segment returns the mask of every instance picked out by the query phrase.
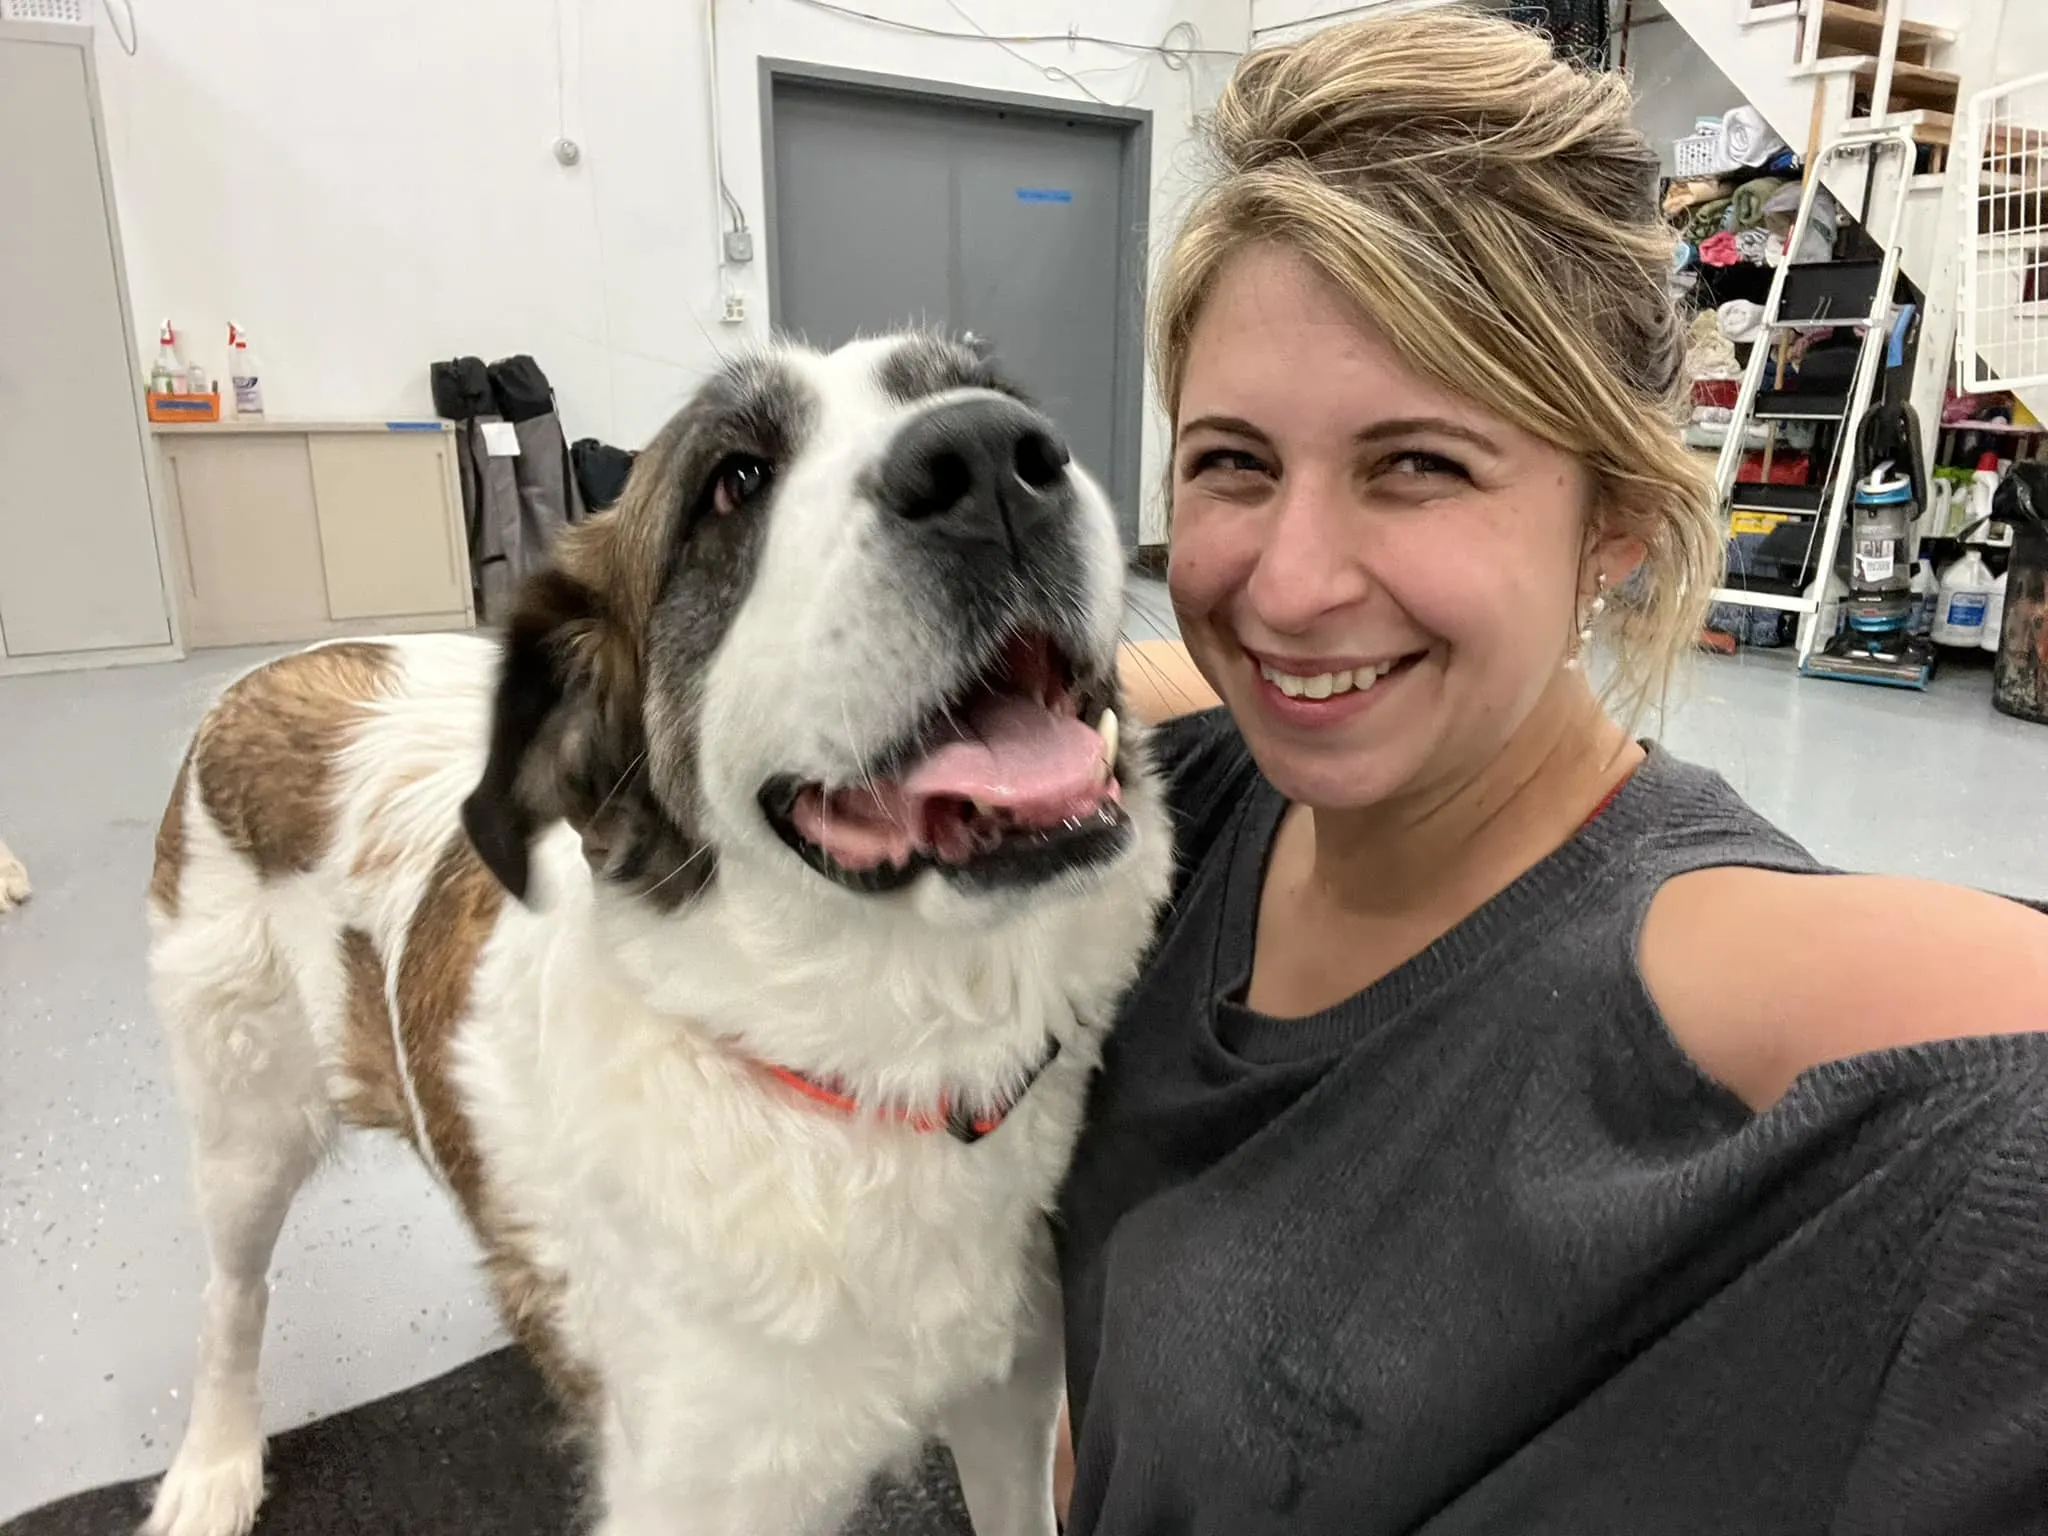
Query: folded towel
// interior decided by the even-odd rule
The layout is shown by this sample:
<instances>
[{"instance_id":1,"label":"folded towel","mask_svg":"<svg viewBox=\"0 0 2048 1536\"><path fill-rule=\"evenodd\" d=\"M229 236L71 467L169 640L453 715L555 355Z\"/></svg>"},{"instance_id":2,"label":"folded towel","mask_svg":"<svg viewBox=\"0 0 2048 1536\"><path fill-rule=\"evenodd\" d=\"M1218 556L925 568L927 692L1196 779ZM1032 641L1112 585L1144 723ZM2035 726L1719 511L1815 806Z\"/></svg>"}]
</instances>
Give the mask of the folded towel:
<instances>
[{"instance_id":1,"label":"folded towel","mask_svg":"<svg viewBox=\"0 0 2048 1536\"><path fill-rule=\"evenodd\" d=\"M1765 202L1762 226L1768 230L1786 234L1794 225L1803 195L1803 187L1800 182L1792 181L1784 184Z\"/></svg>"},{"instance_id":2,"label":"folded towel","mask_svg":"<svg viewBox=\"0 0 2048 1536\"><path fill-rule=\"evenodd\" d=\"M1738 231L1735 238L1738 252L1742 260L1754 264L1761 264L1765 261L1769 241L1774 237L1759 227Z\"/></svg>"},{"instance_id":3,"label":"folded towel","mask_svg":"<svg viewBox=\"0 0 2048 1536\"><path fill-rule=\"evenodd\" d=\"M1725 267L1737 264L1741 258L1734 234L1724 230L1711 236L1700 244L1700 259L1703 264L1715 267Z\"/></svg>"},{"instance_id":4,"label":"folded towel","mask_svg":"<svg viewBox=\"0 0 2048 1536\"><path fill-rule=\"evenodd\" d=\"M1673 217L1708 202L1726 198L1731 194L1734 184L1724 177L1704 177L1674 181L1665 191L1662 206L1666 217Z\"/></svg>"},{"instance_id":5,"label":"folded towel","mask_svg":"<svg viewBox=\"0 0 2048 1536\"><path fill-rule=\"evenodd\" d=\"M1696 243L1703 241L1722 229L1724 217L1731 205L1731 199L1723 198L1696 206L1687 221L1683 233L1687 240Z\"/></svg>"},{"instance_id":6,"label":"folded towel","mask_svg":"<svg viewBox=\"0 0 2048 1536\"><path fill-rule=\"evenodd\" d=\"M1716 331L1709 343L1696 345L1689 350L1687 356L1687 371L1694 378L1720 377L1737 374L1740 366L1733 345ZM1706 317L1711 324L1713 316L1709 311Z\"/></svg>"},{"instance_id":7,"label":"folded towel","mask_svg":"<svg viewBox=\"0 0 2048 1536\"><path fill-rule=\"evenodd\" d=\"M1753 339L1760 331L1764 314L1763 306L1749 301L1729 300L1721 305L1717 313L1717 325L1722 336L1732 343L1739 343Z\"/></svg>"},{"instance_id":8,"label":"folded towel","mask_svg":"<svg viewBox=\"0 0 2048 1536\"><path fill-rule=\"evenodd\" d=\"M1732 195L1730 210L1730 227L1737 231L1760 228L1764 226L1769 203L1785 188L1785 183L1776 178L1758 177L1742 183Z\"/></svg>"},{"instance_id":9,"label":"folded towel","mask_svg":"<svg viewBox=\"0 0 2048 1536\"><path fill-rule=\"evenodd\" d=\"M1744 105L1727 112L1722 119L1722 136L1723 150L1728 160L1738 165L1751 166L1760 165L1786 147L1786 141L1772 129L1754 107Z\"/></svg>"}]
</instances>

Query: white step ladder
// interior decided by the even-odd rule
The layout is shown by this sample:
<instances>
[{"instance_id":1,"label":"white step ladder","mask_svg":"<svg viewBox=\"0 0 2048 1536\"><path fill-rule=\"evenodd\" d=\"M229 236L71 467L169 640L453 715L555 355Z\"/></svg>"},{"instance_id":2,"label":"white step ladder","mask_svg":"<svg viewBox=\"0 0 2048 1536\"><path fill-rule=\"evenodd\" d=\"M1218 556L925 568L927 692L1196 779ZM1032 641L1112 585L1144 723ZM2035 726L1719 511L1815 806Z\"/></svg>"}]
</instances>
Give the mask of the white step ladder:
<instances>
[{"instance_id":1,"label":"white step ladder","mask_svg":"<svg viewBox=\"0 0 2048 1536\"><path fill-rule=\"evenodd\" d=\"M1814 519L1815 531L1806 548L1817 556L1808 588L1798 596L1725 584L1713 592L1714 602L1800 614L1797 656L1801 665L1830 636L1817 634L1816 618L1835 559L1853 490L1856 439L1883 370L1899 273L1901 232L1917 152L1911 124L1877 125L1857 123L1826 144L1807 168L1803 192L1784 261L1777 268L1717 465L1717 486L1724 519L1742 511ZM1860 169L1863 187L1888 196L1889 210L1882 232L1867 230L1883 254L1875 261L1798 262L1821 190L1831 176L1841 183ZM1753 423L1765 423L1770 444L1778 421L1839 424L1824 472L1806 487L1737 482ZM1792 332L1847 327L1862 332L1857 360L1847 393L1817 394L1766 386Z\"/></svg>"}]
</instances>

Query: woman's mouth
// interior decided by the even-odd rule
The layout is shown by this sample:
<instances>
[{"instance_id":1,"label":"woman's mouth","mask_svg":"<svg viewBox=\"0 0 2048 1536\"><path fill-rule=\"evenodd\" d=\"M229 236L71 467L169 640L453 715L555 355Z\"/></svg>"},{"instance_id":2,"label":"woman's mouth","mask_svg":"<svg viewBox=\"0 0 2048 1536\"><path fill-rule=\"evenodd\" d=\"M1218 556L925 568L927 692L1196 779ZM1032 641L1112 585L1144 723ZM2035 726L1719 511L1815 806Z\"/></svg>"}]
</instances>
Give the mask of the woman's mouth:
<instances>
[{"instance_id":1,"label":"woman's mouth","mask_svg":"<svg viewBox=\"0 0 2048 1536\"><path fill-rule=\"evenodd\" d=\"M1253 655L1251 659L1259 675L1261 702L1284 718L1302 722L1327 723L1354 715L1373 705L1427 654L1419 651L1395 657L1364 661L1297 660Z\"/></svg>"}]
</instances>

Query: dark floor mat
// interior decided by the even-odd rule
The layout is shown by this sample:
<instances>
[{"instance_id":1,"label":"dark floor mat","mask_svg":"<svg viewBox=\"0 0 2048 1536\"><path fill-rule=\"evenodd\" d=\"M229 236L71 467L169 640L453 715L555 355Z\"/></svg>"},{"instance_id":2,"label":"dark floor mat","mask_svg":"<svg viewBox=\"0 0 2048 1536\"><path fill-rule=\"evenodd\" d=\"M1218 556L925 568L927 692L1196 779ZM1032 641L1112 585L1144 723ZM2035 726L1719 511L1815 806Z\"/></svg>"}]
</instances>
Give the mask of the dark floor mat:
<instances>
[{"instance_id":1,"label":"dark floor mat","mask_svg":"<svg viewBox=\"0 0 2048 1536\"><path fill-rule=\"evenodd\" d=\"M266 1497L254 1536L561 1536L582 1529L583 1493L578 1467L559 1440L556 1413L538 1377L519 1354L508 1348L413 1388L276 1436L268 1447ZM947 1454L935 1448L912 1483L879 1485L847 1536L972 1536ZM0 1525L0 1536L127 1536L146 1513L154 1478L81 1493Z\"/></svg>"}]
</instances>

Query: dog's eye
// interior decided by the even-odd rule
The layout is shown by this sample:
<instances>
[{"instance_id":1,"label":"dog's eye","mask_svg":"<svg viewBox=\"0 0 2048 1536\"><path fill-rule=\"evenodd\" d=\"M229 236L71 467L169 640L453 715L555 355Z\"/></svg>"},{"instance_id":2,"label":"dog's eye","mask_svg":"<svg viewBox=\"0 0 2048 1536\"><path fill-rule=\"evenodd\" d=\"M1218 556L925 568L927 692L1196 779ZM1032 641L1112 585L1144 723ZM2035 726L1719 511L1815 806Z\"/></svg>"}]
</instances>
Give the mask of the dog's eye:
<instances>
[{"instance_id":1,"label":"dog's eye","mask_svg":"<svg viewBox=\"0 0 2048 1536\"><path fill-rule=\"evenodd\" d=\"M754 456L736 454L728 457L713 474L711 508L716 515L723 516L740 509L766 489L773 477L773 466L767 461Z\"/></svg>"}]
</instances>

